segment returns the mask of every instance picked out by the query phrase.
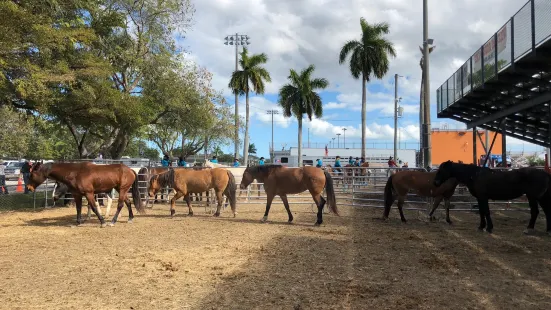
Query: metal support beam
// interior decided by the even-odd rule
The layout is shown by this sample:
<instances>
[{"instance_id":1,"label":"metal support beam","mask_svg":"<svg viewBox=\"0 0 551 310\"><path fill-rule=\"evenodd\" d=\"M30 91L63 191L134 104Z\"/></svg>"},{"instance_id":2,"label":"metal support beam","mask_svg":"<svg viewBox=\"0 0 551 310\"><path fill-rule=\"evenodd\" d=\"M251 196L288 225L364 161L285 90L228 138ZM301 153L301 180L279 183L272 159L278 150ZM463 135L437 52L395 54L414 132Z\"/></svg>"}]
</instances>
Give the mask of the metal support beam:
<instances>
[{"instance_id":1,"label":"metal support beam","mask_svg":"<svg viewBox=\"0 0 551 310\"><path fill-rule=\"evenodd\" d=\"M473 164L476 165L477 165L477 142L476 138L477 134L477 128L475 127L471 130L473 130L473 142L472 140L473 146Z\"/></svg>"},{"instance_id":2,"label":"metal support beam","mask_svg":"<svg viewBox=\"0 0 551 310\"><path fill-rule=\"evenodd\" d=\"M507 163L506 144L506 121L504 121L501 132L502 136L502 163L504 167L507 167Z\"/></svg>"},{"instance_id":3,"label":"metal support beam","mask_svg":"<svg viewBox=\"0 0 551 310\"><path fill-rule=\"evenodd\" d=\"M499 131L495 131L494 138L493 136L492 142L490 146L487 150L486 154L482 167L485 167L490 155L492 150ZM499 128L502 128L503 123L505 122L505 118L504 118L500 121Z\"/></svg>"},{"instance_id":4,"label":"metal support beam","mask_svg":"<svg viewBox=\"0 0 551 310\"><path fill-rule=\"evenodd\" d=\"M476 135L477 135L482 146L485 154L486 152L487 154L487 147L488 147L484 142L483 140L482 142L482 138L479 132L477 131L476 130ZM486 131L487 133L487 130Z\"/></svg>"},{"instance_id":5,"label":"metal support beam","mask_svg":"<svg viewBox=\"0 0 551 310\"><path fill-rule=\"evenodd\" d=\"M551 92L546 92L538 97L518 103L511 107L497 112L495 114L484 117L471 122L467 123L467 129L470 129L476 126L487 124L494 121L522 111L542 104L548 102L546 101L551 101Z\"/></svg>"}]
</instances>

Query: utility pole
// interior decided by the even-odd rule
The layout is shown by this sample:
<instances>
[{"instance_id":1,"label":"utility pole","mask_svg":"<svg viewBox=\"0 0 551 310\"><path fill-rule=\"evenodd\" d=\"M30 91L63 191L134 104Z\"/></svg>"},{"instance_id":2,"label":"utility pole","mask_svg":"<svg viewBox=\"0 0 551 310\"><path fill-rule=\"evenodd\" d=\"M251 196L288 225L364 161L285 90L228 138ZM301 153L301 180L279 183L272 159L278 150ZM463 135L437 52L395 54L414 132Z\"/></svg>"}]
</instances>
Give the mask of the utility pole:
<instances>
[{"instance_id":1,"label":"utility pole","mask_svg":"<svg viewBox=\"0 0 551 310\"><path fill-rule=\"evenodd\" d=\"M235 45L235 71L238 71L238 46L240 45L245 46L243 45L248 45L251 43L249 42L250 36L237 33L235 34L229 35L225 37L225 45ZM234 158L239 158L239 125L238 102L238 95L236 92L235 97L235 129L234 154ZM248 163L244 163L245 165Z\"/></svg>"},{"instance_id":2,"label":"utility pole","mask_svg":"<svg viewBox=\"0 0 551 310\"><path fill-rule=\"evenodd\" d=\"M347 128L342 128L344 134L343 137L343 148L346 148L345 139L346 135L345 135Z\"/></svg>"},{"instance_id":3,"label":"utility pole","mask_svg":"<svg viewBox=\"0 0 551 310\"><path fill-rule=\"evenodd\" d=\"M342 134L338 133L336 134L337 136L338 144L337 148L340 148L340 135Z\"/></svg>"},{"instance_id":4,"label":"utility pole","mask_svg":"<svg viewBox=\"0 0 551 310\"><path fill-rule=\"evenodd\" d=\"M310 128L308 128L308 148L310 148Z\"/></svg>"},{"instance_id":5,"label":"utility pole","mask_svg":"<svg viewBox=\"0 0 551 310\"><path fill-rule=\"evenodd\" d=\"M277 110L268 110L267 113L271 115L272 124L272 128L271 147L271 161L273 164L274 156L274 116L275 114L279 114L279 111Z\"/></svg>"},{"instance_id":6,"label":"utility pole","mask_svg":"<svg viewBox=\"0 0 551 310\"><path fill-rule=\"evenodd\" d=\"M429 39L428 32L428 5L427 0L423 0L423 43L424 71L423 69L424 77L424 123L424 138L423 140L425 153L424 160L424 168L428 167L432 165L431 133L430 106L430 101L429 56L429 46L433 43L433 39Z\"/></svg>"},{"instance_id":7,"label":"utility pole","mask_svg":"<svg viewBox=\"0 0 551 310\"><path fill-rule=\"evenodd\" d=\"M395 73L395 89L394 110L394 148L393 150L394 160L397 160L397 145L398 125L398 79L399 75Z\"/></svg>"},{"instance_id":8,"label":"utility pole","mask_svg":"<svg viewBox=\"0 0 551 310\"><path fill-rule=\"evenodd\" d=\"M332 148L334 148L334 143L335 137L332 137Z\"/></svg>"}]
</instances>

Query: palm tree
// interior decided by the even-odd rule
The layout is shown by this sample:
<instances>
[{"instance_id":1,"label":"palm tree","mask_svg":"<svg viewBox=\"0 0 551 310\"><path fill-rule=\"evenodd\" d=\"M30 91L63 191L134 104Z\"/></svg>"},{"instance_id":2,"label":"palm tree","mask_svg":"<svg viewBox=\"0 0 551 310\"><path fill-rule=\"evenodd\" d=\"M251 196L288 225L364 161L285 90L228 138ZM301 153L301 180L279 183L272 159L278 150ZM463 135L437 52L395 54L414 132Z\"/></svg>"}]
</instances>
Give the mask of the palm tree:
<instances>
[{"instance_id":1,"label":"palm tree","mask_svg":"<svg viewBox=\"0 0 551 310\"><path fill-rule=\"evenodd\" d=\"M382 79L389 69L389 64L388 55L395 57L396 52L392 43L382 36L389 33L389 26L387 22L370 24L362 17L360 20L362 35L360 40L351 40L345 43L341 50L339 57L339 63L342 64L346 61L347 56L351 54L349 65L352 76L356 79L362 78L362 110L361 114L362 122L362 145L361 156L365 158L365 141L366 119L366 83L369 82L372 75L378 79Z\"/></svg>"},{"instance_id":2,"label":"palm tree","mask_svg":"<svg viewBox=\"0 0 551 310\"><path fill-rule=\"evenodd\" d=\"M263 67L261 65L266 63L268 59L267 55L263 53L259 54L248 55L248 49L243 46L243 50L240 54L241 57L239 63L242 69L233 72L228 86L234 94L242 95L246 95L246 109L245 132L243 158L243 164L248 164L249 132L249 93L251 90L258 94L264 94L265 90L265 82L271 82L271 78L269 72Z\"/></svg>"},{"instance_id":3,"label":"palm tree","mask_svg":"<svg viewBox=\"0 0 551 310\"><path fill-rule=\"evenodd\" d=\"M314 91L317 89L324 89L328 87L329 83L327 79L323 78L310 78L315 69L315 65L311 65L299 73L292 69L288 78L290 83L283 86L280 90L278 103L283 109L283 113L284 117L290 117L293 115L298 119L298 149L299 167L302 167L302 123L303 115L306 114L311 122L313 114L317 118L321 118L323 113L322 102L321 97Z\"/></svg>"},{"instance_id":4,"label":"palm tree","mask_svg":"<svg viewBox=\"0 0 551 310\"><path fill-rule=\"evenodd\" d=\"M248 153L253 154L255 154L256 156L257 152L257 149L254 143L251 143L249 144Z\"/></svg>"}]
</instances>

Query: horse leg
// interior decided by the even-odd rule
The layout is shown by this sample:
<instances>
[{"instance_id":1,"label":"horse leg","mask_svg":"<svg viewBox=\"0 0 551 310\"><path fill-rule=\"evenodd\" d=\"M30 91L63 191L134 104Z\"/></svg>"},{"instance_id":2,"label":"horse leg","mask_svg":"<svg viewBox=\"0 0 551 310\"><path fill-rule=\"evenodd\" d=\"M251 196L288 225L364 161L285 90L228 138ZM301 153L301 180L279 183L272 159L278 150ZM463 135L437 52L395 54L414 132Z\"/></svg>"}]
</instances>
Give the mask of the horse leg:
<instances>
[{"instance_id":1,"label":"horse leg","mask_svg":"<svg viewBox=\"0 0 551 310\"><path fill-rule=\"evenodd\" d=\"M82 223L81 215L82 207L82 197L79 193L78 195L73 195L75 203L77 214L77 225L81 225Z\"/></svg>"},{"instance_id":2,"label":"horse leg","mask_svg":"<svg viewBox=\"0 0 551 310\"><path fill-rule=\"evenodd\" d=\"M91 207L90 209L89 204L88 206L87 215L86 220L90 220L91 218Z\"/></svg>"},{"instance_id":3,"label":"horse leg","mask_svg":"<svg viewBox=\"0 0 551 310\"><path fill-rule=\"evenodd\" d=\"M130 199L127 196L125 199L125 203L127 207L129 215L128 218L127 222L128 224L132 224L133 222L134 214L133 216L133 211L132 211Z\"/></svg>"},{"instance_id":4,"label":"horse leg","mask_svg":"<svg viewBox=\"0 0 551 310\"><path fill-rule=\"evenodd\" d=\"M193 216L193 211L191 203L191 194L189 193L184 196L184 200L185 200L188 207L188 216Z\"/></svg>"},{"instance_id":5,"label":"horse leg","mask_svg":"<svg viewBox=\"0 0 551 310\"><path fill-rule=\"evenodd\" d=\"M440 203L443 198L442 196L437 196L434 201L432 209L430 213L429 214L429 219L432 221L436 220L435 219L435 217L433 215L436 210L438 207Z\"/></svg>"},{"instance_id":6,"label":"horse leg","mask_svg":"<svg viewBox=\"0 0 551 310\"><path fill-rule=\"evenodd\" d=\"M187 193L185 194L179 191L173 196L173 197L170 201L171 205L170 209L171 217L172 219L175 213L175 201L182 197L183 195L184 197Z\"/></svg>"},{"instance_id":7,"label":"horse leg","mask_svg":"<svg viewBox=\"0 0 551 310\"><path fill-rule=\"evenodd\" d=\"M119 191L119 197L118 201L117 210L110 223L109 226L114 226L117 221L119 214L123 207L126 194L121 194L124 192ZM130 214L129 216L129 221L130 219Z\"/></svg>"},{"instance_id":8,"label":"horse leg","mask_svg":"<svg viewBox=\"0 0 551 310\"><path fill-rule=\"evenodd\" d=\"M487 218L488 218L487 214L489 213L489 209L488 200L485 198L478 198L477 201L479 209L480 220L480 224L478 230L483 231L486 227L487 232L489 228L490 229L490 233L493 228L493 224L491 228L489 223L487 223Z\"/></svg>"},{"instance_id":9,"label":"horse leg","mask_svg":"<svg viewBox=\"0 0 551 310\"><path fill-rule=\"evenodd\" d=\"M288 223L292 223L293 219L294 219L292 214L290 210L290 205L289 207L288 199L286 194L281 194L279 195L283 203L288 214Z\"/></svg>"},{"instance_id":10,"label":"horse leg","mask_svg":"<svg viewBox=\"0 0 551 310\"><path fill-rule=\"evenodd\" d=\"M322 215L323 213L323 209L326 203L326 200L320 195L322 194L314 194L313 196L312 194L314 201L315 201L318 208L317 216L317 220L315 224L315 226L319 226L323 223L323 219Z\"/></svg>"},{"instance_id":11,"label":"horse leg","mask_svg":"<svg viewBox=\"0 0 551 310\"><path fill-rule=\"evenodd\" d=\"M445 198L445 202L446 216L446 222L451 225L452 223L451 219L450 218L450 212L449 214L450 206L450 200L449 198Z\"/></svg>"},{"instance_id":12,"label":"horse leg","mask_svg":"<svg viewBox=\"0 0 551 310\"><path fill-rule=\"evenodd\" d=\"M534 234L535 232L535 228L534 230L535 223L539 214L539 208L537 200L531 197L529 199L528 197L531 216L527 227L524 231L525 234Z\"/></svg>"},{"instance_id":13,"label":"horse leg","mask_svg":"<svg viewBox=\"0 0 551 310\"><path fill-rule=\"evenodd\" d=\"M546 218L546 229L547 233L551 236L551 195L545 192L544 196L540 197L539 202L540 205L543 210L544 213Z\"/></svg>"},{"instance_id":14,"label":"horse leg","mask_svg":"<svg viewBox=\"0 0 551 310\"><path fill-rule=\"evenodd\" d=\"M107 218L109 217L110 211L112 204L112 198L108 195L106 195L108 200L107 203L107 205L105 215L104 217ZM101 214L101 211L100 212Z\"/></svg>"},{"instance_id":15,"label":"horse leg","mask_svg":"<svg viewBox=\"0 0 551 310\"><path fill-rule=\"evenodd\" d=\"M218 217L220 214L221 207L223 202L223 193L221 190L217 189L215 189L215 193L217 201L217 207L216 211L213 216L216 217ZM208 191L207 192L208 194Z\"/></svg>"},{"instance_id":16,"label":"horse leg","mask_svg":"<svg viewBox=\"0 0 551 310\"><path fill-rule=\"evenodd\" d=\"M106 227L106 224L104 219L102 215L99 213L97 208L96 207L96 201L94 198L94 194L92 193L87 193L86 196L88 203L89 208L91 208L94 213L98 218L101 224L100 228L101 227L102 228Z\"/></svg>"},{"instance_id":17,"label":"horse leg","mask_svg":"<svg viewBox=\"0 0 551 310\"><path fill-rule=\"evenodd\" d=\"M265 213L261 221L264 222L266 222L267 221L269 212L273 199L275 195L270 191L271 192L266 192L267 198Z\"/></svg>"},{"instance_id":18,"label":"horse leg","mask_svg":"<svg viewBox=\"0 0 551 310\"><path fill-rule=\"evenodd\" d=\"M403 223L406 223L407 221L404 215L403 210L402 208L404 203L405 197L406 196L400 196L398 199L398 203L397 203L400 216Z\"/></svg>"}]
</instances>

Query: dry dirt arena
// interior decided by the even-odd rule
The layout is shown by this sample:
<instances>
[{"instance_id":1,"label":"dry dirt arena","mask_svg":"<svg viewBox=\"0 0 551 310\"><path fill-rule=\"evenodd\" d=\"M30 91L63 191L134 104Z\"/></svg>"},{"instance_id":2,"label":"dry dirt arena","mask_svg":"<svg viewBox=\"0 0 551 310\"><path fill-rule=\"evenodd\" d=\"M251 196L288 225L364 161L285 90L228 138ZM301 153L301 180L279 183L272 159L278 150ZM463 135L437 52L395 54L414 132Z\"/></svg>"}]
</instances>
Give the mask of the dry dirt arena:
<instances>
[{"instance_id":1,"label":"dry dirt arena","mask_svg":"<svg viewBox=\"0 0 551 310\"><path fill-rule=\"evenodd\" d=\"M187 209L179 204L175 219L169 219L168 205L159 204L148 210L148 214L136 217L133 224L127 224L126 210L117 226L101 229L96 218L79 227L73 226L77 214L73 208L57 208L33 212L7 212L0 214L0 309L551 309L551 238L543 233L533 236L522 235L530 214L521 212L493 212L496 232L492 235L477 232L478 214L453 212L454 226L449 226L442 220L430 224L418 212L407 212L408 224L401 224L394 208L389 222L380 221L382 209L340 207L342 216L325 215L322 227L314 227L315 216L309 205L290 205L295 217L295 223L289 226L283 206L279 203L272 206L269 223L259 223L265 208L261 205L239 205L237 218L231 218L227 208L219 219L208 215L202 207L195 207L195 217L186 217ZM537 231L544 231L545 220L539 217Z\"/></svg>"}]
</instances>

